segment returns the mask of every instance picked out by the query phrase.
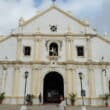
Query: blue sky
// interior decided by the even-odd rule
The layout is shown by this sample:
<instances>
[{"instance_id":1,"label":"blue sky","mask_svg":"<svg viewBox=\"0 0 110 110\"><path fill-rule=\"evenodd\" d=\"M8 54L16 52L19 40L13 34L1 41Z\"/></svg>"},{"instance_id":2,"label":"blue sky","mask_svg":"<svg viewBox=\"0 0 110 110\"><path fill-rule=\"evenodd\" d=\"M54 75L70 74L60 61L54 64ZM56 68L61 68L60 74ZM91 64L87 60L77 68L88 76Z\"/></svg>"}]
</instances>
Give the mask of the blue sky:
<instances>
[{"instance_id":1,"label":"blue sky","mask_svg":"<svg viewBox=\"0 0 110 110\"><path fill-rule=\"evenodd\" d=\"M100 33L103 33L108 32L110 35L110 11L109 13L110 7L110 0L56 0L56 5L66 11L70 11L72 12L74 16L78 17L79 19L83 19L88 18L89 21L92 27L96 28ZM0 0L0 34L9 33L11 29L17 27L19 18L22 17L24 17L24 19L28 19L35 15L39 10L44 10L49 7L52 3L52 0Z\"/></svg>"}]
</instances>

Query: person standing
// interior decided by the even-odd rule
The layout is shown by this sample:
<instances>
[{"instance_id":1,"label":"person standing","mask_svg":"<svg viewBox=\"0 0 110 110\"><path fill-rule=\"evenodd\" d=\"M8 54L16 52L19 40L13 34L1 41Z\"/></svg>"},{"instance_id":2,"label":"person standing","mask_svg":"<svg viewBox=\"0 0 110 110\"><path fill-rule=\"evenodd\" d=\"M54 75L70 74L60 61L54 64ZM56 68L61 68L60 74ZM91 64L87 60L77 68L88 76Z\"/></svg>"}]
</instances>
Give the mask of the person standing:
<instances>
[{"instance_id":1,"label":"person standing","mask_svg":"<svg viewBox=\"0 0 110 110\"><path fill-rule=\"evenodd\" d=\"M41 92L39 95L39 103L40 105L42 100L41 99Z\"/></svg>"},{"instance_id":2,"label":"person standing","mask_svg":"<svg viewBox=\"0 0 110 110\"><path fill-rule=\"evenodd\" d=\"M60 99L59 110L66 110L66 101L65 101L63 96L60 96Z\"/></svg>"}]
</instances>

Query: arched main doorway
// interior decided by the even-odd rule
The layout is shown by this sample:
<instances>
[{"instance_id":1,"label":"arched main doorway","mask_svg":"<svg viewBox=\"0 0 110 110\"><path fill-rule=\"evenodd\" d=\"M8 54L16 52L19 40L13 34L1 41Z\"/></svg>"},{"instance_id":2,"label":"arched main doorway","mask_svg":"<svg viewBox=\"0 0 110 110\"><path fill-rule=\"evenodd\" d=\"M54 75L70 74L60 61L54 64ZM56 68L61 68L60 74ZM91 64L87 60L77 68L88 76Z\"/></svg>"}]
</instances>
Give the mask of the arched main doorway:
<instances>
[{"instance_id":1,"label":"arched main doorway","mask_svg":"<svg viewBox=\"0 0 110 110\"><path fill-rule=\"evenodd\" d=\"M59 73L55 72L51 72L47 74L44 79L44 89L43 93L44 99L44 103L59 103L59 98L62 94L64 97L64 85L63 78Z\"/></svg>"}]
</instances>

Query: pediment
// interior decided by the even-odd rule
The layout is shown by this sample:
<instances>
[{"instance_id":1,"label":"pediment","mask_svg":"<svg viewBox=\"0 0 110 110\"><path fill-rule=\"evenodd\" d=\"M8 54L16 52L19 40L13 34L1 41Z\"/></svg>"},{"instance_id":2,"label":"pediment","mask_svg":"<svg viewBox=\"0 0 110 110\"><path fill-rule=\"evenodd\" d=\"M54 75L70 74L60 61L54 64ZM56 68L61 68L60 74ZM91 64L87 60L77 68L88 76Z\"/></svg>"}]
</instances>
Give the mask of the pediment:
<instances>
[{"instance_id":1,"label":"pediment","mask_svg":"<svg viewBox=\"0 0 110 110\"><path fill-rule=\"evenodd\" d=\"M28 20L23 22L22 23L19 28L23 27L23 31L21 32L26 33L33 33L31 34L38 32L51 34L58 33L56 34L60 34L64 33L63 34L69 31L71 31L73 33L80 33L84 31L86 26L89 26L86 24L82 21L81 21L75 17L73 15L66 12L54 5L51 6L51 7L35 16ZM57 30L58 31L52 32L51 29L52 31L51 26L56 26ZM54 28L55 30L55 27Z\"/></svg>"},{"instance_id":2,"label":"pediment","mask_svg":"<svg viewBox=\"0 0 110 110\"><path fill-rule=\"evenodd\" d=\"M78 19L74 16L68 12L66 12L59 8L55 5L52 5L51 7L44 11L39 13L40 14L38 14L34 16L30 19L26 21L22 24L23 26L27 24L36 19L37 19L42 16L46 14L50 11L55 10L63 14L69 18L76 21L77 22L85 26L87 26L87 24L86 24L82 21Z\"/></svg>"}]
</instances>

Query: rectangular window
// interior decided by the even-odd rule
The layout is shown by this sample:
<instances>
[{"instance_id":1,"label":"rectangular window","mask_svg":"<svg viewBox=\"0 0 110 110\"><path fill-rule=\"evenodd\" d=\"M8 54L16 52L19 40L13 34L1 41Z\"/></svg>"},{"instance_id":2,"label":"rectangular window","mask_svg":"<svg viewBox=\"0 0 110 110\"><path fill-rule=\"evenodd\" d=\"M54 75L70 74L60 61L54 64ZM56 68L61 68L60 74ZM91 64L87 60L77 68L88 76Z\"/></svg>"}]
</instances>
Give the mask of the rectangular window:
<instances>
[{"instance_id":1,"label":"rectangular window","mask_svg":"<svg viewBox=\"0 0 110 110\"><path fill-rule=\"evenodd\" d=\"M82 46L77 46L77 56L84 56L84 47Z\"/></svg>"},{"instance_id":2,"label":"rectangular window","mask_svg":"<svg viewBox=\"0 0 110 110\"><path fill-rule=\"evenodd\" d=\"M31 47L29 46L24 46L24 51L23 49L24 53L25 56L30 56L31 54Z\"/></svg>"}]
</instances>

